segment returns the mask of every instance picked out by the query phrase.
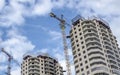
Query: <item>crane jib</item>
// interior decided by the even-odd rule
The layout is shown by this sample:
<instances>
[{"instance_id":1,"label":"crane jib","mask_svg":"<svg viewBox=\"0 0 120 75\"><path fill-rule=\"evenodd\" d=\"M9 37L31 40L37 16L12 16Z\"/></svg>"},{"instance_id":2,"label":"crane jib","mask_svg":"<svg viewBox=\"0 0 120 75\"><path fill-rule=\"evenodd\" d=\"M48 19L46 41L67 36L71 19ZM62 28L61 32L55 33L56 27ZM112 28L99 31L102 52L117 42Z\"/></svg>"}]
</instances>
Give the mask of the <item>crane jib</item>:
<instances>
[{"instance_id":1,"label":"crane jib","mask_svg":"<svg viewBox=\"0 0 120 75\"><path fill-rule=\"evenodd\" d=\"M71 66L70 65L68 52L68 48L66 39L65 28L65 20L63 19L63 15L61 15L61 18L58 17L53 13L51 11L50 16L58 20L59 22L60 20L60 25L59 23L62 33L63 41L64 49L65 57L67 70L67 75L71 75L71 67L70 69Z\"/></svg>"}]
</instances>

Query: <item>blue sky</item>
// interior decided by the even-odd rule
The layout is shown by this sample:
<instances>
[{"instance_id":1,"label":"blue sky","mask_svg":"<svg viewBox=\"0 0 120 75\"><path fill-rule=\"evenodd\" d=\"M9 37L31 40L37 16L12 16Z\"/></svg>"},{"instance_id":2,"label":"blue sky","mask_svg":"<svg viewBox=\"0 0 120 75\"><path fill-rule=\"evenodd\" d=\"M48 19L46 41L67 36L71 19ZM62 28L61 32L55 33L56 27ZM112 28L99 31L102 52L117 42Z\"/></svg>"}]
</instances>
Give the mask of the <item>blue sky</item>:
<instances>
[{"instance_id":1,"label":"blue sky","mask_svg":"<svg viewBox=\"0 0 120 75\"><path fill-rule=\"evenodd\" d=\"M108 22L114 34L117 38L119 45L120 43L120 31L119 27L120 21L120 1L118 0L0 0L0 41L1 43L0 48L4 47L7 52L9 52L20 64L22 61L22 56L26 53L46 52L55 57L56 57L64 68L65 70L65 63L63 54L63 49L61 35L59 27L59 22L56 20L50 17L48 13L53 12L60 17L61 14L63 14L65 19L67 22L67 23L71 24L71 19L73 19L78 14L86 18L94 16L100 17L104 19L104 20ZM5 75L3 74L6 70L7 65L7 57L3 52L2 54L0 50L0 75ZM13 66L11 74L14 75L20 75L20 67L18 66L13 62L12 65ZM68 38L69 52L70 57L71 55L71 53L70 42ZM72 69L72 75L74 75L74 71L73 64L71 61ZM66 31L69 36L69 33L70 27L68 26Z\"/></svg>"}]
</instances>

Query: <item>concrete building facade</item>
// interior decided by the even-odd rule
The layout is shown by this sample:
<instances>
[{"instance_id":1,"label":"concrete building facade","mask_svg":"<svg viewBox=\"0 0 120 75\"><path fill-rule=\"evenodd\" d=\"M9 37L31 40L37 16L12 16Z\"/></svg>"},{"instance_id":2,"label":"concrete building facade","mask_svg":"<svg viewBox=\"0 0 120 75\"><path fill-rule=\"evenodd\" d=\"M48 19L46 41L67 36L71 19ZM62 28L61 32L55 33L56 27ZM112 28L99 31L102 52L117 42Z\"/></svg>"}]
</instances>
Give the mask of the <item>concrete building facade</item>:
<instances>
[{"instance_id":1,"label":"concrete building facade","mask_svg":"<svg viewBox=\"0 0 120 75\"><path fill-rule=\"evenodd\" d=\"M63 69L55 58L52 57L47 54L41 54L36 56L27 54L28 55L25 55L23 59L23 63L21 65L21 75L63 75Z\"/></svg>"},{"instance_id":2,"label":"concrete building facade","mask_svg":"<svg viewBox=\"0 0 120 75\"><path fill-rule=\"evenodd\" d=\"M103 20L98 18L86 19L80 17L76 17L73 21L73 27L71 29L70 34L72 50L74 63L75 67L76 75L120 75L120 50L118 46L116 38L113 34L108 24Z\"/></svg>"}]
</instances>

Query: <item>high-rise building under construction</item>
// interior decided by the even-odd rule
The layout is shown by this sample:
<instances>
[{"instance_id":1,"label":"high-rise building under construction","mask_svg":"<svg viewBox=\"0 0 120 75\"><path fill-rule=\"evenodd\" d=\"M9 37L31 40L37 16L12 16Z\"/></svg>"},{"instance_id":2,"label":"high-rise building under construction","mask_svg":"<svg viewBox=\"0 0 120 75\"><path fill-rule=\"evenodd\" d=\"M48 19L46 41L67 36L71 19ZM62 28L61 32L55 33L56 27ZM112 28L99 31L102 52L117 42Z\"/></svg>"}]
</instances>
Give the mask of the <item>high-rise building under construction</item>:
<instances>
[{"instance_id":1,"label":"high-rise building under construction","mask_svg":"<svg viewBox=\"0 0 120 75\"><path fill-rule=\"evenodd\" d=\"M76 75L120 75L120 50L118 46L116 38L113 34L108 24L103 20L99 18L93 18L85 19L78 16L79 17L74 18L72 22L73 26L71 29L70 34L72 50L74 63L75 67Z\"/></svg>"},{"instance_id":2,"label":"high-rise building under construction","mask_svg":"<svg viewBox=\"0 0 120 75\"><path fill-rule=\"evenodd\" d=\"M63 75L63 69L55 58L52 57L47 54L42 54L36 55L26 54L23 59L23 63L21 65L21 75Z\"/></svg>"}]
</instances>

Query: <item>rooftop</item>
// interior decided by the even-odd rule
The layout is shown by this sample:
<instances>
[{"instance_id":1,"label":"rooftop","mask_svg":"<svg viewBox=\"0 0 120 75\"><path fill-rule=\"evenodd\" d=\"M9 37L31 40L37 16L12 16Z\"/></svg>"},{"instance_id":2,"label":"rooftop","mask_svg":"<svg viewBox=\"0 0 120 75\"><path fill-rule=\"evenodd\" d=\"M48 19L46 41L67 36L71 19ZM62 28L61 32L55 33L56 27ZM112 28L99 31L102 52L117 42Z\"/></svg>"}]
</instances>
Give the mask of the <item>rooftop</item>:
<instances>
[{"instance_id":1,"label":"rooftop","mask_svg":"<svg viewBox=\"0 0 120 75\"><path fill-rule=\"evenodd\" d=\"M88 18L89 19L86 19L79 15L76 16L76 17L72 19L72 24L75 25L80 22L78 21L81 20L96 20L100 23L106 27L110 29L109 24L104 20L102 18L93 16Z\"/></svg>"},{"instance_id":2,"label":"rooftop","mask_svg":"<svg viewBox=\"0 0 120 75\"><path fill-rule=\"evenodd\" d=\"M47 53L43 53L39 52L37 53L27 53L23 55L23 57L24 61L27 57L41 57L39 56L48 57L54 59L57 61L58 59L52 56Z\"/></svg>"}]
</instances>

